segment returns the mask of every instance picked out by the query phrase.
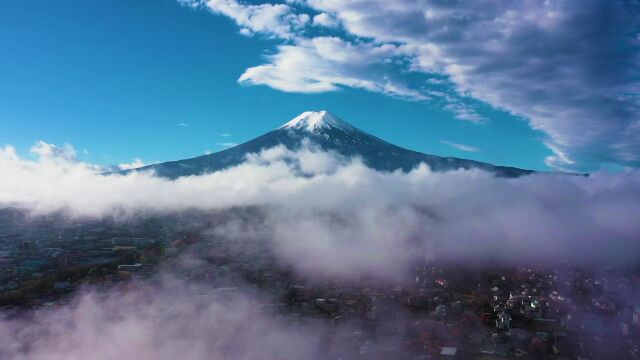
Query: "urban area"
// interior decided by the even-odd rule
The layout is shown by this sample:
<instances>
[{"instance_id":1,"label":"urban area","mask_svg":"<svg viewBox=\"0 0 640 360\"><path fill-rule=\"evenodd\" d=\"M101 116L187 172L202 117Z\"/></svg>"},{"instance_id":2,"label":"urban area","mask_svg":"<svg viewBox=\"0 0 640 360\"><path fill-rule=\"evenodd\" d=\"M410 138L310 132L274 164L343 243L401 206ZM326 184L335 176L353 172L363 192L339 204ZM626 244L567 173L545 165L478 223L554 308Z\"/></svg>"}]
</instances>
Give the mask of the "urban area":
<instances>
[{"instance_id":1,"label":"urban area","mask_svg":"<svg viewBox=\"0 0 640 360\"><path fill-rule=\"evenodd\" d=\"M206 221L192 221L197 215L148 216L125 220L69 220L60 215L32 218L17 209L5 209L0 212L0 317L10 318L24 315L41 308L62 306L72 300L78 289L93 286L107 288L137 281L149 281L160 272L170 271L179 278L209 285L213 291L230 295L248 285L264 295L263 311L279 313L293 325L301 320L321 323L329 331L324 338L323 358L336 359L640 359L640 269L605 268L597 272L561 265L554 268L535 264L492 267L422 261L410 265L413 273L405 282L387 282L363 276L356 281L332 279L311 279L280 263L265 243L252 244L253 251L247 253L246 246L205 235L204 230L212 225ZM197 266L185 266L178 258L197 255L201 260Z\"/></svg>"}]
</instances>

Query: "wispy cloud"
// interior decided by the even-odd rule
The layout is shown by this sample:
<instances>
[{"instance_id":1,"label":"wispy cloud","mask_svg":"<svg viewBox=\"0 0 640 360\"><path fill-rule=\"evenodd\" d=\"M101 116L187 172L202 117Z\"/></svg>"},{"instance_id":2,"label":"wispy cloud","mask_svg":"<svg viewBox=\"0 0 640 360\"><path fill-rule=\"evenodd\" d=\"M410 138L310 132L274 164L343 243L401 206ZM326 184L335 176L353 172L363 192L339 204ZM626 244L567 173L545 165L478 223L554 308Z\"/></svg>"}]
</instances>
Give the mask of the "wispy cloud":
<instances>
[{"instance_id":1,"label":"wispy cloud","mask_svg":"<svg viewBox=\"0 0 640 360\"><path fill-rule=\"evenodd\" d=\"M176 125L184 127L188 126L188 124L186 123L179 123Z\"/></svg>"},{"instance_id":2,"label":"wispy cloud","mask_svg":"<svg viewBox=\"0 0 640 360\"><path fill-rule=\"evenodd\" d=\"M401 60L403 51L398 45L366 42L355 43L336 37L323 36L314 38L299 38L293 46L289 44L278 46L278 52L267 57L268 63L248 68L238 79L239 84L264 85L286 92L317 93L335 91L345 86L384 94L395 97L421 101L431 99L428 95L418 90L410 88L403 79L389 76L383 71L372 71L372 67L385 68L391 72L395 62Z\"/></svg>"},{"instance_id":3,"label":"wispy cloud","mask_svg":"<svg viewBox=\"0 0 640 360\"><path fill-rule=\"evenodd\" d=\"M457 102L450 103L444 106L444 108L454 113L455 118L462 120L480 124L485 122L488 120L479 114L477 112L474 108L460 101L455 101Z\"/></svg>"},{"instance_id":4,"label":"wispy cloud","mask_svg":"<svg viewBox=\"0 0 640 360\"><path fill-rule=\"evenodd\" d=\"M228 148L233 147L238 145L237 143L231 142L220 142L216 144L223 148Z\"/></svg>"},{"instance_id":5,"label":"wispy cloud","mask_svg":"<svg viewBox=\"0 0 640 360\"><path fill-rule=\"evenodd\" d=\"M222 133L218 136L225 137L231 137L232 135L228 133Z\"/></svg>"},{"instance_id":6,"label":"wispy cloud","mask_svg":"<svg viewBox=\"0 0 640 360\"><path fill-rule=\"evenodd\" d=\"M480 149L477 147L458 143L449 141L447 140L441 140L440 142L444 144L465 152L480 152Z\"/></svg>"}]
</instances>

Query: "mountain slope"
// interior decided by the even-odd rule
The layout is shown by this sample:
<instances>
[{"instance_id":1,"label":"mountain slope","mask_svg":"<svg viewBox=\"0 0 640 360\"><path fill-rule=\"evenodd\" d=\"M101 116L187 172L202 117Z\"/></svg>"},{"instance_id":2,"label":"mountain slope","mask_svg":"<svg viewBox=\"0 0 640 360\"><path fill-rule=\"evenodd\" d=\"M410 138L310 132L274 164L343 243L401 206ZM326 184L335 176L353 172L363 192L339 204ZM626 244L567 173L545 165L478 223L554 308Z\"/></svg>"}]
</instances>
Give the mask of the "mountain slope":
<instances>
[{"instance_id":1,"label":"mountain slope","mask_svg":"<svg viewBox=\"0 0 640 360\"><path fill-rule=\"evenodd\" d=\"M504 177L515 177L528 174L532 171L510 167L496 166L487 163L450 157L441 157L412 151L393 145L354 127L325 111L318 112L305 112L279 128L240 145L215 153L188 159L155 164L132 170L136 171L153 170L160 176L174 179L182 176L197 175L220 170L242 163L245 159L246 154L253 153L282 144L291 149L299 148L305 138L325 150L333 150L347 157L360 156L368 167L381 171L392 171L398 169L409 171L423 161L435 171L476 168L482 169Z\"/></svg>"}]
</instances>

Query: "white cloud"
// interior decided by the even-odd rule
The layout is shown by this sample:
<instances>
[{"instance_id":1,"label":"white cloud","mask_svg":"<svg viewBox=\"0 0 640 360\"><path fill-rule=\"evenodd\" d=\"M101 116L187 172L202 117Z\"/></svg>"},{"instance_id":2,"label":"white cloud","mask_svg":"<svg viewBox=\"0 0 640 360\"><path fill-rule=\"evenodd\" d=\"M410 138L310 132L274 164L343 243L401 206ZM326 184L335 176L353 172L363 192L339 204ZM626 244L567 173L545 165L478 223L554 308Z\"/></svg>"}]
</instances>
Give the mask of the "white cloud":
<instances>
[{"instance_id":1,"label":"white cloud","mask_svg":"<svg viewBox=\"0 0 640 360\"><path fill-rule=\"evenodd\" d=\"M238 145L237 143L231 142L218 142L217 145L224 148L228 148L233 147Z\"/></svg>"},{"instance_id":2,"label":"white cloud","mask_svg":"<svg viewBox=\"0 0 640 360\"><path fill-rule=\"evenodd\" d=\"M176 125L184 127L188 126L188 124L186 123L179 123Z\"/></svg>"},{"instance_id":3,"label":"white cloud","mask_svg":"<svg viewBox=\"0 0 640 360\"><path fill-rule=\"evenodd\" d=\"M76 152L73 146L69 144L65 144L61 147L42 141L38 141L35 145L30 148L31 154L35 156L44 161L49 160L55 160L70 161L76 159Z\"/></svg>"},{"instance_id":4,"label":"white cloud","mask_svg":"<svg viewBox=\"0 0 640 360\"><path fill-rule=\"evenodd\" d=\"M146 165L145 164L141 159L136 158L133 162L129 163L123 163L118 165L118 168L121 170L129 170L142 167Z\"/></svg>"},{"instance_id":5,"label":"white cloud","mask_svg":"<svg viewBox=\"0 0 640 360\"><path fill-rule=\"evenodd\" d=\"M403 259L412 254L437 254L442 258L466 258L485 259L497 257L506 261L529 259L548 261L574 259L578 262L634 261L640 250L640 222L640 173L632 171L617 174L597 173L588 177L561 175L533 175L515 179L495 178L490 174L475 170L434 173L423 165L410 172L381 173L368 168L358 159L347 159L309 147L295 152L280 146L247 157L247 162L224 171L170 180L156 177L149 173L98 175L93 165L70 160L62 153L57 159L45 152L38 160L21 159L12 147L0 149L0 204L28 207L36 215L61 210L74 217L124 216L128 214L188 210L206 210L248 206L264 208L267 214L254 233L277 234L273 240L277 255L300 270L344 276L365 272L381 277L396 278L404 274Z\"/></svg>"},{"instance_id":6,"label":"white cloud","mask_svg":"<svg viewBox=\"0 0 640 360\"><path fill-rule=\"evenodd\" d=\"M315 93L338 90L342 86L352 87L399 97L421 100L425 100L429 97L409 88L405 85L383 75L372 73L370 67L377 64L383 66L395 59L397 48L393 45L379 45L362 43L354 44L335 37L317 37L312 39L299 39L295 45L283 45L278 47L278 52L267 57L268 63L247 69L240 77L238 81L243 84L266 85L279 90L289 92Z\"/></svg>"},{"instance_id":7,"label":"white cloud","mask_svg":"<svg viewBox=\"0 0 640 360\"><path fill-rule=\"evenodd\" d=\"M457 143L446 140L441 140L440 142L447 145L455 148L462 151L471 152L480 152L480 150L478 147Z\"/></svg>"},{"instance_id":8,"label":"white cloud","mask_svg":"<svg viewBox=\"0 0 640 360\"><path fill-rule=\"evenodd\" d=\"M474 123L483 123L487 121L487 119L476 112L473 108L468 105L461 102L452 102L444 106L444 108L453 112L455 117L460 120L468 121Z\"/></svg>"},{"instance_id":9,"label":"white cloud","mask_svg":"<svg viewBox=\"0 0 640 360\"><path fill-rule=\"evenodd\" d=\"M331 28L335 27L339 25L336 19L328 14L326 13L322 13L315 15L313 18L313 25Z\"/></svg>"},{"instance_id":10,"label":"white cloud","mask_svg":"<svg viewBox=\"0 0 640 360\"><path fill-rule=\"evenodd\" d=\"M240 32L242 35L249 36L255 33L262 33L273 37L286 39L294 37L294 31L303 27L311 20L308 14L296 14L290 6L286 4L269 4L247 5L234 0L181 0L183 4L194 7L205 7L214 13L224 15L234 20L241 28Z\"/></svg>"}]
</instances>

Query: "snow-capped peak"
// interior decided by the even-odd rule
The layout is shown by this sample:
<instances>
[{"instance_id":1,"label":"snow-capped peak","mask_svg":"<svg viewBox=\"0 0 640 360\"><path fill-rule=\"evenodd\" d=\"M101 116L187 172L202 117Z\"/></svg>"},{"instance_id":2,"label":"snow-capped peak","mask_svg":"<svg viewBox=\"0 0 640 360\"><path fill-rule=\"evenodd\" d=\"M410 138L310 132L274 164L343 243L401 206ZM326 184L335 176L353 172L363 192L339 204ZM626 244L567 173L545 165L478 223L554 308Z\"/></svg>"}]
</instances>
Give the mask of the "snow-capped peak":
<instances>
[{"instance_id":1,"label":"snow-capped peak","mask_svg":"<svg viewBox=\"0 0 640 360\"><path fill-rule=\"evenodd\" d=\"M323 110L324 111L310 111L304 112L282 126L279 128L302 129L311 132L321 129L337 128L345 130L351 127L343 121L337 118L327 111Z\"/></svg>"}]
</instances>

